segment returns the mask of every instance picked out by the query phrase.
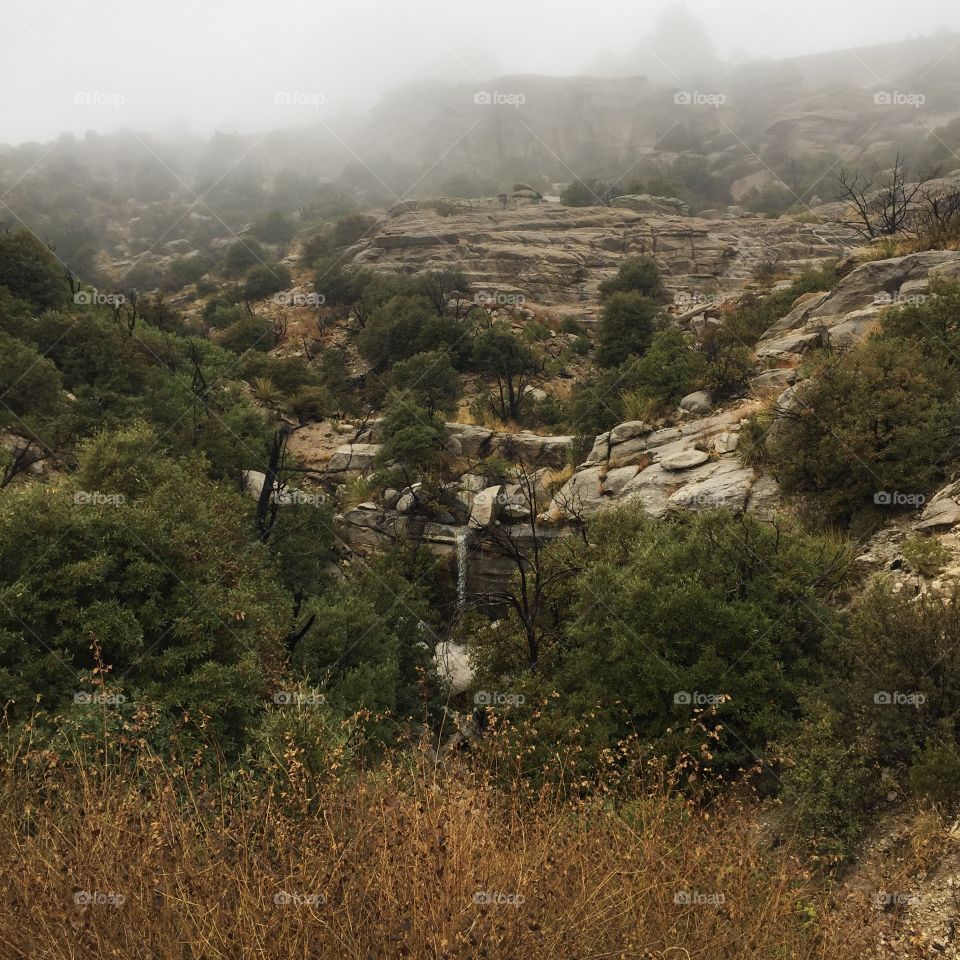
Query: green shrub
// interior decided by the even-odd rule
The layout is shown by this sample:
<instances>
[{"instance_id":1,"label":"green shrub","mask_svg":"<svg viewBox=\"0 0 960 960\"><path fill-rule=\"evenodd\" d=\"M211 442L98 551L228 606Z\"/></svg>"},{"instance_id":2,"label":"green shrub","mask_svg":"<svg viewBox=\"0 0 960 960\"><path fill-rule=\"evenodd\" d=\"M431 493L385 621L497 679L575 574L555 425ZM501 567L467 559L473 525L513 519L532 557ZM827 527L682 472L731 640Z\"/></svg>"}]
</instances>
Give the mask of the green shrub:
<instances>
[{"instance_id":1,"label":"green shrub","mask_svg":"<svg viewBox=\"0 0 960 960\"><path fill-rule=\"evenodd\" d=\"M236 277L244 274L254 266L265 265L268 261L268 255L259 242L251 237L243 237L236 240L229 248L226 255L224 268L227 275Z\"/></svg>"},{"instance_id":2,"label":"green shrub","mask_svg":"<svg viewBox=\"0 0 960 960\"><path fill-rule=\"evenodd\" d=\"M782 797L790 816L802 833L825 855L839 857L849 856L865 830L870 811L880 797L879 773L870 764L863 746L850 738L849 732L842 729L841 717L818 705L788 748L788 764L781 777Z\"/></svg>"},{"instance_id":3,"label":"green shrub","mask_svg":"<svg viewBox=\"0 0 960 960\"><path fill-rule=\"evenodd\" d=\"M244 312L242 316L221 333L218 341L221 346L236 353L242 353L248 350L267 352L274 347L274 329L270 321L249 312Z\"/></svg>"},{"instance_id":4,"label":"green shrub","mask_svg":"<svg viewBox=\"0 0 960 960\"><path fill-rule=\"evenodd\" d=\"M667 299L667 292L655 259L651 256L632 256L624 260L615 276L604 281L598 286L601 303L618 293L638 293L657 303L665 303Z\"/></svg>"},{"instance_id":5,"label":"green shrub","mask_svg":"<svg viewBox=\"0 0 960 960\"><path fill-rule=\"evenodd\" d=\"M921 537L916 537L904 542L901 548L902 554L910 569L924 577L931 578L936 577L947 563L952 559L952 553L945 545L935 538Z\"/></svg>"},{"instance_id":6,"label":"green shrub","mask_svg":"<svg viewBox=\"0 0 960 960\"><path fill-rule=\"evenodd\" d=\"M25 228L11 232L0 230L0 288L6 287L14 297L29 303L38 310L57 309L66 305L70 299L70 290L63 268L49 248Z\"/></svg>"},{"instance_id":7,"label":"green shrub","mask_svg":"<svg viewBox=\"0 0 960 960\"><path fill-rule=\"evenodd\" d=\"M649 349L654 335L661 321L661 312L654 301L637 292L615 292L606 299L597 326L598 349L596 358L602 367L611 367L620 365L632 355L641 356Z\"/></svg>"},{"instance_id":8,"label":"green shrub","mask_svg":"<svg viewBox=\"0 0 960 960\"><path fill-rule=\"evenodd\" d=\"M270 266L263 265L252 268L247 275L243 289L243 296L247 301L262 299L289 288L292 282L289 270L281 264L274 264Z\"/></svg>"},{"instance_id":9,"label":"green shrub","mask_svg":"<svg viewBox=\"0 0 960 960\"><path fill-rule=\"evenodd\" d=\"M810 508L834 521L849 522L857 511L872 505L877 494L893 491L917 497L944 476L943 454L951 449L960 411L958 404L958 373L945 358L927 356L915 342L873 337L847 354L828 358L798 390L786 417L778 424L769 441L770 460L785 491L808 494Z\"/></svg>"},{"instance_id":10,"label":"green shrub","mask_svg":"<svg viewBox=\"0 0 960 960\"><path fill-rule=\"evenodd\" d=\"M915 794L937 803L953 807L960 801L960 750L955 739L948 740L931 740L917 753L909 772L909 786Z\"/></svg>"}]
</instances>

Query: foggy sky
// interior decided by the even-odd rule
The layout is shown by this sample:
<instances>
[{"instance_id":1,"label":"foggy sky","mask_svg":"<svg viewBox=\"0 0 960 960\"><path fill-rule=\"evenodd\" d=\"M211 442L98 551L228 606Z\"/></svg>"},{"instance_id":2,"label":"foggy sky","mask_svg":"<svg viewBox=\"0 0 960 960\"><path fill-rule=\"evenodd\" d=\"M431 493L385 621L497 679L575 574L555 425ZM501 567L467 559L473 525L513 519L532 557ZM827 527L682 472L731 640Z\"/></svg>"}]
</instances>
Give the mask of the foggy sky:
<instances>
[{"instance_id":1,"label":"foggy sky","mask_svg":"<svg viewBox=\"0 0 960 960\"><path fill-rule=\"evenodd\" d=\"M555 74L599 73L641 47L669 0L484 0L271 0L7 0L0 0L0 143L50 140L62 132L110 131L126 126L168 135L209 134L213 129L246 132L304 124L368 109L384 92L410 81L434 78L478 83L509 73ZM944 28L960 32L960 2L950 0L754 0L687 0L688 11L705 24L720 59L767 59L923 36Z\"/></svg>"}]
</instances>

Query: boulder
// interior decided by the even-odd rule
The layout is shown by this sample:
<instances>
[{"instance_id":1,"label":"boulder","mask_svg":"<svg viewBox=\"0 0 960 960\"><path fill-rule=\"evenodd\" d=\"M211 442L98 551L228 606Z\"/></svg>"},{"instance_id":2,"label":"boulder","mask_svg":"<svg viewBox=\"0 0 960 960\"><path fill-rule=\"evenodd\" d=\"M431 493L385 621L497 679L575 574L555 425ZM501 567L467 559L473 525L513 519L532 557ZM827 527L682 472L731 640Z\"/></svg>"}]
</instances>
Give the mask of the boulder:
<instances>
[{"instance_id":1,"label":"boulder","mask_svg":"<svg viewBox=\"0 0 960 960\"><path fill-rule=\"evenodd\" d=\"M774 368L751 378L749 382L751 390L756 394L764 394L770 391L782 392L787 387L796 382L798 375L795 368Z\"/></svg>"},{"instance_id":2,"label":"boulder","mask_svg":"<svg viewBox=\"0 0 960 960\"><path fill-rule=\"evenodd\" d=\"M469 689L473 681L475 673L466 646L451 641L436 643L435 652L438 672L442 680L448 684L450 694L455 696Z\"/></svg>"},{"instance_id":3,"label":"boulder","mask_svg":"<svg viewBox=\"0 0 960 960\"><path fill-rule=\"evenodd\" d=\"M920 532L942 531L953 527L960 523L960 483L953 483L939 491L926 506L919 521L913 525L913 529Z\"/></svg>"},{"instance_id":4,"label":"boulder","mask_svg":"<svg viewBox=\"0 0 960 960\"><path fill-rule=\"evenodd\" d=\"M345 444L337 448L326 465L326 472L334 473L361 472L372 468L376 459L382 448L380 444L368 443Z\"/></svg>"},{"instance_id":5,"label":"boulder","mask_svg":"<svg viewBox=\"0 0 960 960\"><path fill-rule=\"evenodd\" d=\"M708 391L697 391L682 398L679 404L680 409L688 413L702 416L706 416L713 412L713 399L711 395Z\"/></svg>"},{"instance_id":6,"label":"boulder","mask_svg":"<svg viewBox=\"0 0 960 960\"><path fill-rule=\"evenodd\" d=\"M709 476L700 481L689 484L680 489L669 498L669 507L673 509L700 510L723 509L744 510L753 485L754 475L753 469L740 466L735 460L719 461Z\"/></svg>"},{"instance_id":7,"label":"boulder","mask_svg":"<svg viewBox=\"0 0 960 960\"><path fill-rule=\"evenodd\" d=\"M477 458L487 456L490 452L490 443L493 436L493 431L477 425L454 423L446 424L449 438L455 439L459 442L462 456L466 458Z\"/></svg>"},{"instance_id":8,"label":"boulder","mask_svg":"<svg viewBox=\"0 0 960 960\"><path fill-rule=\"evenodd\" d=\"M608 436L610 445L614 445L648 435L652 432L652 428L643 421L630 421L618 425L605 436Z\"/></svg>"},{"instance_id":9,"label":"boulder","mask_svg":"<svg viewBox=\"0 0 960 960\"><path fill-rule=\"evenodd\" d=\"M503 486L498 484L487 488L475 495L469 522L470 527L483 528L491 526L497 521L501 505L501 495L503 491Z\"/></svg>"},{"instance_id":10,"label":"boulder","mask_svg":"<svg viewBox=\"0 0 960 960\"><path fill-rule=\"evenodd\" d=\"M709 456L706 452L696 449L690 449L661 458L659 462L662 468L669 471L682 471L700 466L709 461Z\"/></svg>"}]
</instances>

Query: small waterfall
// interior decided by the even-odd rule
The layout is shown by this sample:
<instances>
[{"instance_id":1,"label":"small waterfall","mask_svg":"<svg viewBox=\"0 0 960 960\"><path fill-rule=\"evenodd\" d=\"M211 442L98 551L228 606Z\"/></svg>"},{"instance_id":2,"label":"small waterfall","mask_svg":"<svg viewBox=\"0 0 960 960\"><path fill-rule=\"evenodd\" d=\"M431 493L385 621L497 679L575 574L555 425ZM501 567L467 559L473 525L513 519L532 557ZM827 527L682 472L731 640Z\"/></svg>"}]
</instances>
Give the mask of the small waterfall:
<instances>
[{"instance_id":1,"label":"small waterfall","mask_svg":"<svg viewBox=\"0 0 960 960\"><path fill-rule=\"evenodd\" d=\"M467 579L469 559L469 544L471 531L467 527L457 532L456 537L457 590L458 609L462 610L466 602Z\"/></svg>"}]
</instances>

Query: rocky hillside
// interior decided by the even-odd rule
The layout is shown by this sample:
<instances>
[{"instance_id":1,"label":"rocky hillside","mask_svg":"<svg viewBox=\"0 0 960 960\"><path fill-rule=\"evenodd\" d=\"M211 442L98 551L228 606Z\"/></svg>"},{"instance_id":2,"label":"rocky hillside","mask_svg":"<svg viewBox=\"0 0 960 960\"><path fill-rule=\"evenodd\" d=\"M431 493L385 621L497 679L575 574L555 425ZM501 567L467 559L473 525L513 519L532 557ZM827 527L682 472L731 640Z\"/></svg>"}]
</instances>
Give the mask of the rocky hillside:
<instances>
[{"instance_id":1,"label":"rocky hillside","mask_svg":"<svg viewBox=\"0 0 960 960\"><path fill-rule=\"evenodd\" d=\"M800 222L787 218L768 220L734 211L708 217L670 216L643 208L649 199L625 197L611 207L572 208L556 204L514 203L504 210L496 200L454 205L454 212L437 213L436 203L408 204L394 210L374 234L352 250L356 262L383 270L414 272L436 269L462 270L475 289L510 298L507 302L528 301L586 319L596 316L598 284L612 275L627 254L651 254L658 260L677 303L692 306L706 297L740 291L764 262L773 262L783 273L799 273L803 268L840 258L853 235L832 225Z\"/></svg>"}]
</instances>

